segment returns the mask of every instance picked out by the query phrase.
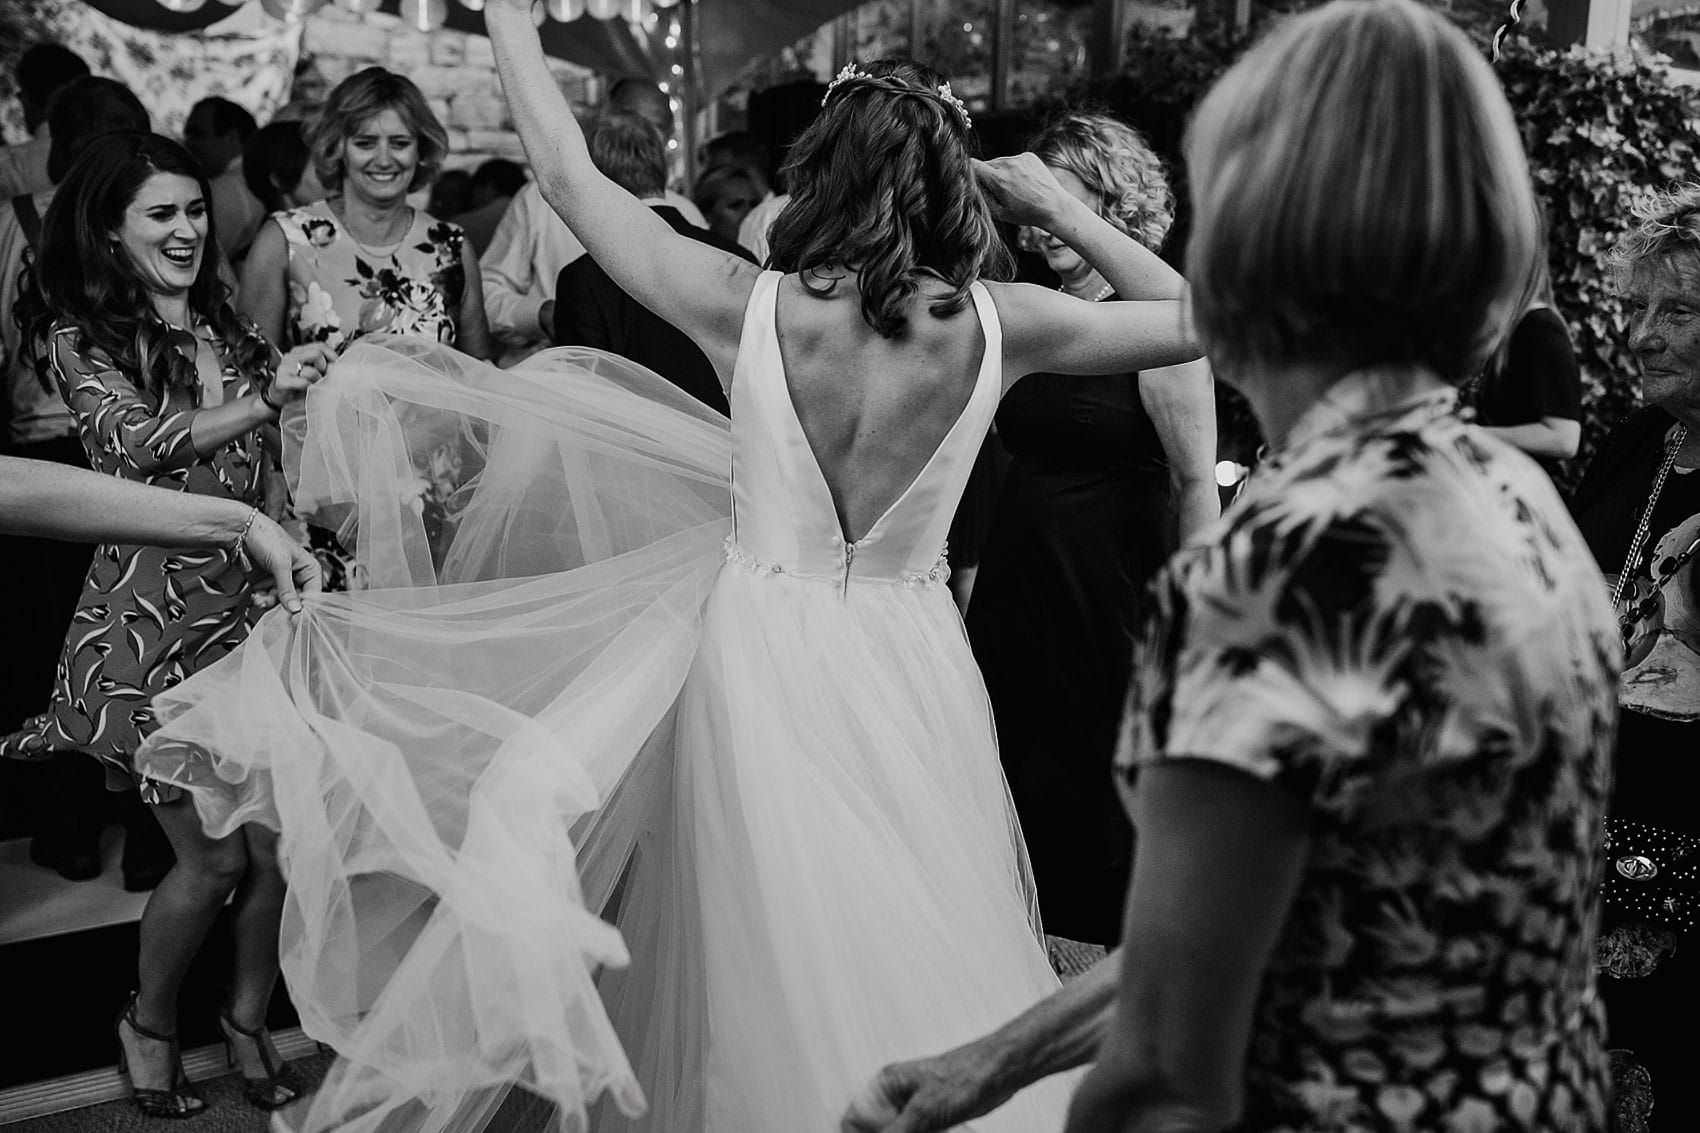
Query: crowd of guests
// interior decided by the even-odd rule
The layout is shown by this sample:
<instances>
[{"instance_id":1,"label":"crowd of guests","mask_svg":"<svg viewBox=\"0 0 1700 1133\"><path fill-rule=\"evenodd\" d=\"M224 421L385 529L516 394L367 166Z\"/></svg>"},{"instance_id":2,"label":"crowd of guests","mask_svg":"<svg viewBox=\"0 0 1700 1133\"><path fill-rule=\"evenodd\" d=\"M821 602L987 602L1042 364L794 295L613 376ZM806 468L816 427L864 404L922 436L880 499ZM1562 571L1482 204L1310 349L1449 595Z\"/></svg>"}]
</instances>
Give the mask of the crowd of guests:
<instances>
[{"instance_id":1,"label":"crowd of guests","mask_svg":"<svg viewBox=\"0 0 1700 1133\"><path fill-rule=\"evenodd\" d=\"M1669 846L1700 836L1688 767L1700 705L1700 189L1663 195L1636 222L1619 255L1646 406L1614 428L1568 501L1580 538L1537 466L1481 444L1454 411L1461 386L1479 425L1555 473L1578 449L1583 390L1548 274L1517 138L1487 72L1395 3L1396 18L1305 17L1247 57L1209 99L1193 129L1194 287L1212 359L1252 401L1273 445L1224 529L1217 524L1215 400L1210 368L1195 364L1092 381L1028 376L997 413L1008 466L991 490L965 617L1052 933L1125 950L1003 1033L951 1054L886 1070L854 1128L944 1128L1008 1097L1025 1079L1098 1058L1083 1104L1114 1112L1130 1087L1171 1088L1142 1027L1181 1050L1223 1128L1247 1106L1256 1129L1370 1112L1393 1128L1581 1128L1607 1105L1600 1028L1612 1053L1611 1123L1622 1131L1695 1128L1700 1116L1681 1082L1695 1042L1663 1023L1697 987L1684 894L1639 903L1633 886L1673 867ZM39 597L16 611L0 751L45 764L36 860L72 879L97 873L100 826L123 821L125 886L153 892L142 921L138 987L116 1029L139 1108L180 1117L205 1105L183 1075L175 1041L177 991L219 908L233 901L237 964L220 1022L256 1107L287 1105L300 1089L264 1030L284 888L270 836L255 828L214 840L174 788L131 772L151 697L230 652L270 601L239 552L290 580L359 587L357 533L297 523L275 467L306 392L355 338L384 331L423 335L482 359L512 362L548 345L601 347L642 363L724 414L727 396L700 348L613 283L513 162L447 171L448 135L414 83L376 67L348 77L313 118L265 124L222 97L196 104L179 143L157 135L135 95L58 47L25 52L16 74L32 140L0 151L0 314L7 454L203 497L227 510L175 544L135 518L59 533L113 540L94 549L21 522L0 557L15 591ZM711 140L688 196L669 185L672 104L652 83L622 81L587 137L595 166L682 234L759 264L784 203L784 148L743 132ZM1152 251L1161 248L1176 208L1164 166L1134 127L1099 113L1052 121L1028 145L1063 189ZM1395 137L1338 88L1306 85L1343 34L1375 65L1377 36L1432 63ZM1033 225L1016 236L1038 275L1085 302L1115 302L1115 287L1067 242ZM1385 198L1344 191L1349 170L1374 167L1384 185L1440 200L1431 231L1375 228ZM1283 98L1315 111L1256 160L1235 149ZM461 485L454 459L426 453L420 476L439 505ZM1443 1098L1418 1086L1438 1065L1479 1077ZM1467 283L1447 268L1464 242L1492 266ZM1278 205L1287 228L1252 250L1241 241ZM279 557L280 530L310 544L318 567ZM1013 1041L1052 1052L1010 1068ZM1111 787L1114 763L1141 833ZM1354 140L1340 153L1314 122ZM1449 935L1424 937L1439 905Z\"/></svg>"}]
</instances>

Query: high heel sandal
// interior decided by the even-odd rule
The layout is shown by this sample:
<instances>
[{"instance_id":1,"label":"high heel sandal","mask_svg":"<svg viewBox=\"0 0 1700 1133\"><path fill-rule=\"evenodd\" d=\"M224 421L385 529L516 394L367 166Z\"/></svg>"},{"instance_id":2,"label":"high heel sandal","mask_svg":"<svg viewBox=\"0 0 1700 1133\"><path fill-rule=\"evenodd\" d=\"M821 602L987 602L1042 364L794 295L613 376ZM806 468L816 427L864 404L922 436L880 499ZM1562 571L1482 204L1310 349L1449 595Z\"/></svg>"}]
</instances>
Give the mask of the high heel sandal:
<instances>
[{"instance_id":1,"label":"high heel sandal","mask_svg":"<svg viewBox=\"0 0 1700 1133\"><path fill-rule=\"evenodd\" d=\"M193 1116L205 1109L206 1103L186 1077L176 1036L157 1033L143 1027L136 1020L135 1011L139 993L134 992L115 1023L114 1032L119 1048L118 1070L129 1079L129 1059L122 1032L126 1026L142 1039L169 1044L173 1074L172 1086L167 1089L140 1088L130 1079L133 1100L138 1110L146 1117L177 1119Z\"/></svg>"},{"instance_id":2,"label":"high heel sandal","mask_svg":"<svg viewBox=\"0 0 1700 1133\"><path fill-rule=\"evenodd\" d=\"M292 1067L280 1058L279 1065L274 1067L266 1039L267 1030L264 1024L252 1030L245 1029L235 1022L226 1006L219 1011L219 1022L227 1053L227 1065L232 1068L238 1067L235 1045L237 1035L253 1043L267 1075L261 1078L242 1077L243 1094L248 1103L256 1108L268 1111L278 1109L296 1100L301 1093Z\"/></svg>"}]
</instances>

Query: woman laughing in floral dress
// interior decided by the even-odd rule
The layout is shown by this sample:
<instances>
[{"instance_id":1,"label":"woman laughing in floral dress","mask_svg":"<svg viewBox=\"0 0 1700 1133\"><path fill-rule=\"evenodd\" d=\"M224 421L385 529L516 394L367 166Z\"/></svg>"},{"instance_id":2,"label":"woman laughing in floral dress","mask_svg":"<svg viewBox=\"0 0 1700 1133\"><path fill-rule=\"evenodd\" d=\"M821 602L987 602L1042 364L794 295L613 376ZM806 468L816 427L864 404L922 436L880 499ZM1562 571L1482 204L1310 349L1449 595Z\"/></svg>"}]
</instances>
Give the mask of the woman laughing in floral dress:
<instances>
[{"instance_id":1,"label":"woman laughing in floral dress","mask_svg":"<svg viewBox=\"0 0 1700 1133\"><path fill-rule=\"evenodd\" d=\"M277 343L323 342L339 352L354 340L375 333L425 336L482 359L492 358L475 253L459 227L410 207L406 195L431 183L447 154L447 135L416 86L401 76L373 66L348 77L333 90L309 141L318 178L334 195L328 200L274 214L261 229L244 264L241 292L242 309ZM344 538L316 525L307 530L330 590L359 589L359 569ZM423 506L440 510L458 483L458 453L437 453L436 468L420 468Z\"/></svg>"},{"instance_id":2,"label":"woman laughing in floral dress","mask_svg":"<svg viewBox=\"0 0 1700 1133\"><path fill-rule=\"evenodd\" d=\"M214 237L207 179L184 148L156 135L119 131L94 142L68 171L43 221L35 279L16 311L37 349L41 380L52 383L75 415L90 465L111 476L250 505L258 502L263 461L259 437L329 364L331 352L319 343L299 346L281 359L254 326L233 312L209 247ZM64 750L93 752L105 766L113 790L139 790L170 839L177 862L154 890L140 923L137 990L115 1026L137 1107L148 1116L185 1117L206 1105L184 1077L175 1037L178 990L214 919L229 900L236 946L231 991L219 1021L251 1103L267 1110L289 1103L299 1093L263 1026L278 971L277 936L284 895L273 834L244 826L218 837L208 836L183 792L134 769L135 753L156 725L150 700L225 656L245 639L256 612L242 554L248 527L228 547L187 552L109 543L98 548L64 644L49 710L0 742L0 754L30 758ZM185 748L176 754L183 763L214 760L216 752Z\"/></svg>"}]
</instances>

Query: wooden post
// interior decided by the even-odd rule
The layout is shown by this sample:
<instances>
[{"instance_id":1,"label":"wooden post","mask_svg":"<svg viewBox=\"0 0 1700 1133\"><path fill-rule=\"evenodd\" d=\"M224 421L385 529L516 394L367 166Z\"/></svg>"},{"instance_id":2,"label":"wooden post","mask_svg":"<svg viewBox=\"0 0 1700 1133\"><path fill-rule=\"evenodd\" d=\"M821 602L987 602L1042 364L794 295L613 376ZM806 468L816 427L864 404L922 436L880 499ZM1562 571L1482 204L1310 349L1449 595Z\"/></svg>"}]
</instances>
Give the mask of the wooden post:
<instances>
[{"instance_id":1,"label":"wooden post","mask_svg":"<svg viewBox=\"0 0 1700 1133\"><path fill-rule=\"evenodd\" d=\"M1122 0L1094 0L1092 35L1088 50L1089 75L1095 79L1115 74L1121 64L1127 33L1126 7Z\"/></svg>"},{"instance_id":2,"label":"wooden post","mask_svg":"<svg viewBox=\"0 0 1700 1133\"><path fill-rule=\"evenodd\" d=\"M699 129L698 116L702 103L700 53L699 14L694 0L681 0L677 8L680 27L680 63L684 70L683 76L669 75L670 83L680 102L681 135L680 144L683 151L685 182L686 187L694 186L696 179Z\"/></svg>"},{"instance_id":3,"label":"wooden post","mask_svg":"<svg viewBox=\"0 0 1700 1133\"><path fill-rule=\"evenodd\" d=\"M1627 45L1632 0L1549 0L1545 41L1557 46L1580 44L1594 50L1617 50Z\"/></svg>"},{"instance_id":4,"label":"wooden post","mask_svg":"<svg viewBox=\"0 0 1700 1133\"><path fill-rule=\"evenodd\" d=\"M831 72L834 76L847 64L855 59L855 12L853 10L834 19L831 24L832 36Z\"/></svg>"},{"instance_id":5,"label":"wooden post","mask_svg":"<svg viewBox=\"0 0 1700 1133\"><path fill-rule=\"evenodd\" d=\"M1007 109L1009 102L1009 85L1013 50L1014 0L995 0L992 30L992 61L989 106L994 113Z\"/></svg>"}]
</instances>

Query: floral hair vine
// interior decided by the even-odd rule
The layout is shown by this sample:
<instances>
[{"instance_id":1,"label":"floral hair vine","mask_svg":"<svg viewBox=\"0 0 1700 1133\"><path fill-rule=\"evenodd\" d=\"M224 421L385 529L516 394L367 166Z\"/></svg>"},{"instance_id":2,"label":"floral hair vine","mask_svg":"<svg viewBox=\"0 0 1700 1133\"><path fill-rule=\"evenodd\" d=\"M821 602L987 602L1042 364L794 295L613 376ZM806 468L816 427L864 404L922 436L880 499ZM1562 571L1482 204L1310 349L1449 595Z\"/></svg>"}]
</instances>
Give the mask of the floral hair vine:
<instances>
[{"instance_id":1,"label":"floral hair vine","mask_svg":"<svg viewBox=\"0 0 1700 1133\"><path fill-rule=\"evenodd\" d=\"M889 89L893 88L878 77L871 75L854 62L846 64L829 84L821 104L823 108L836 89L847 84L864 81L876 83ZM933 95L954 109L961 117L965 128L972 129L972 120L963 101L953 93L950 82L942 82L934 91L903 85L894 89L925 95Z\"/></svg>"}]
</instances>

